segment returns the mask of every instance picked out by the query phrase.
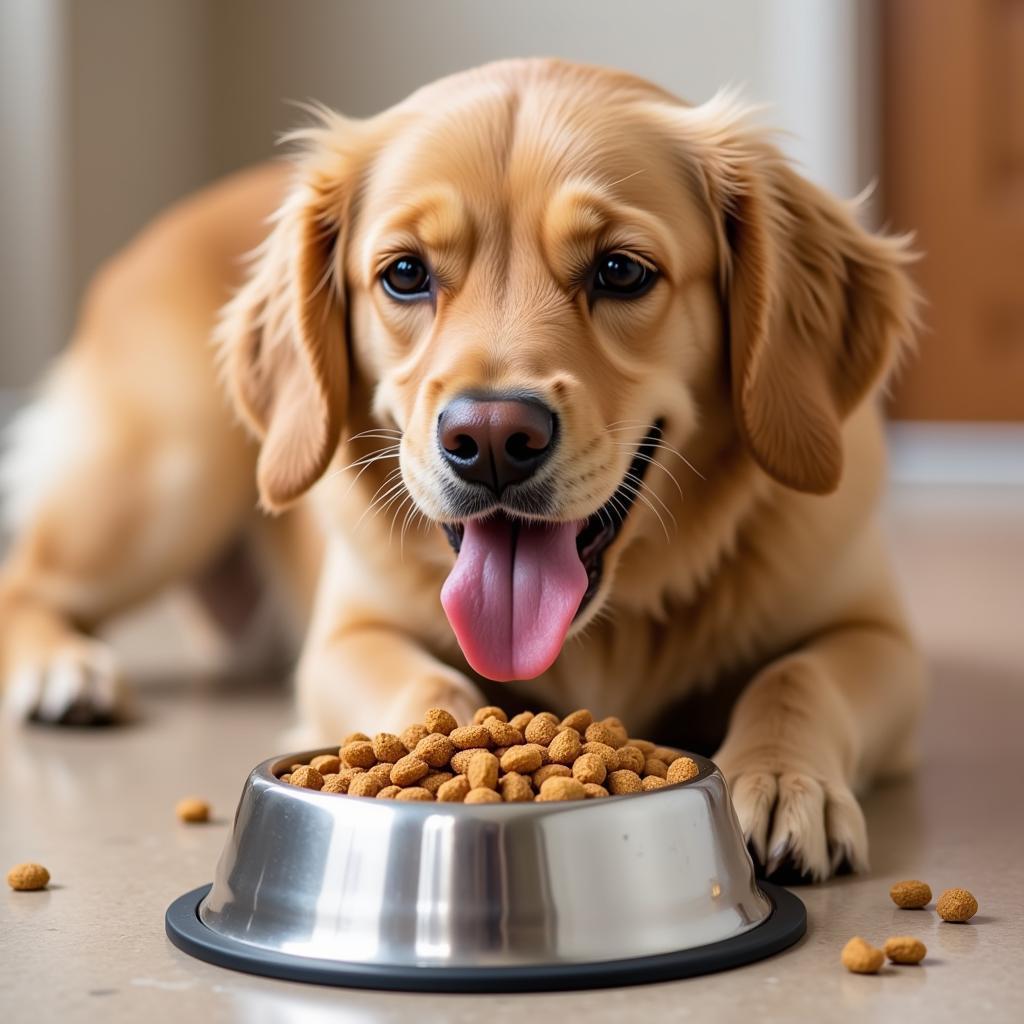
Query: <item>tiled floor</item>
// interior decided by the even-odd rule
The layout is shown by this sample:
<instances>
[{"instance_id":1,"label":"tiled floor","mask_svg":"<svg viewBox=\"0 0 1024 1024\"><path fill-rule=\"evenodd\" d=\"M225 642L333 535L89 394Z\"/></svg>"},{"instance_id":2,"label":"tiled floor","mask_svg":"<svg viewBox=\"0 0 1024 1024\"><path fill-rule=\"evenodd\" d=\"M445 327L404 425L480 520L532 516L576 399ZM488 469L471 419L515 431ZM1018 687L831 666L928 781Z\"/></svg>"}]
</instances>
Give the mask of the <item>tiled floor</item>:
<instances>
[{"instance_id":1,"label":"tiled floor","mask_svg":"<svg viewBox=\"0 0 1024 1024\"><path fill-rule=\"evenodd\" d=\"M175 896L210 879L241 782L250 765L275 749L288 718L288 699L280 689L210 685L193 670L145 689L142 723L131 729L92 733L33 730L0 733L0 866L32 858L50 866L54 883L45 894L0 893L0 1018L6 1022L171 1021L319 1022L524 1020L657 1021L1016 1021L1024 1018L1024 618L1024 489L960 490L920 487L897 490L887 512L907 594L933 666L934 695L924 728L925 762L916 779L877 791L866 800L874 860L871 874L800 891L809 911L809 934L798 947L776 958L728 973L680 982L588 993L487 997L413 996L323 989L248 977L191 960L163 937L162 911ZM887 899L888 884L901 877L923 877L936 889L962 884L976 892L982 909L970 925L942 925L931 911L898 912ZM923 967L888 969L877 977L851 976L838 963L839 948L854 933L879 941L899 932L919 935L930 949ZM184 827L172 817L175 798L192 790L211 797L218 821L205 827ZM165 640L174 620L152 614L127 635L128 652L153 665L153 640Z\"/></svg>"}]
</instances>

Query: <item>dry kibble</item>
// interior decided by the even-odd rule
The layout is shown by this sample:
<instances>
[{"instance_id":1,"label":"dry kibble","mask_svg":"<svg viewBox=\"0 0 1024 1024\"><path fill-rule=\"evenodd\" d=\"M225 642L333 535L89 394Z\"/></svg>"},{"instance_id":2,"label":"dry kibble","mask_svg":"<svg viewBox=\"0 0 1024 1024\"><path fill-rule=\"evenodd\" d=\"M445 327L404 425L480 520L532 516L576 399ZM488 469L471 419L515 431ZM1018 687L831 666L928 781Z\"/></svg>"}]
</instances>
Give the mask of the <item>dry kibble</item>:
<instances>
[{"instance_id":1,"label":"dry kibble","mask_svg":"<svg viewBox=\"0 0 1024 1024\"><path fill-rule=\"evenodd\" d=\"M478 748L488 748L491 744L491 737L489 732L482 724L456 728L450 733L448 738L458 750L464 750Z\"/></svg>"},{"instance_id":2,"label":"dry kibble","mask_svg":"<svg viewBox=\"0 0 1024 1024\"><path fill-rule=\"evenodd\" d=\"M617 770L618 758L616 749L606 744L595 741L588 741L582 745L581 749L583 753L595 753L601 758L605 765L607 771L612 771Z\"/></svg>"},{"instance_id":3,"label":"dry kibble","mask_svg":"<svg viewBox=\"0 0 1024 1024\"><path fill-rule=\"evenodd\" d=\"M641 781L643 791L649 791L667 786L668 782L663 778L654 775L644 777Z\"/></svg>"},{"instance_id":4,"label":"dry kibble","mask_svg":"<svg viewBox=\"0 0 1024 1024\"><path fill-rule=\"evenodd\" d=\"M571 777L554 776L546 779L540 788L540 792L537 799L544 802L570 800L583 800L586 796L586 791L583 784Z\"/></svg>"},{"instance_id":5,"label":"dry kibble","mask_svg":"<svg viewBox=\"0 0 1024 1024\"><path fill-rule=\"evenodd\" d=\"M428 735L428 730L421 724L412 724L399 735L400 740L404 744L408 751L413 751L421 739Z\"/></svg>"},{"instance_id":6,"label":"dry kibble","mask_svg":"<svg viewBox=\"0 0 1024 1024\"><path fill-rule=\"evenodd\" d=\"M352 779L348 789L348 795L352 796L369 797L375 797L384 786L374 775L369 772L365 772Z\"/></svg>"},{"instance_id":7,"label":"dry kibble","mask_svg":"<svg viewBox=\"0 0 1024 1024\"><path fill-rule=\"evenodd\" d=\"M177 802L175 810L177 816L182 822L193 823L204 823L209 821L211 808L208 802L198 797L186 797Z\"/></svg>"},{"instance_id":8,"label":"dry kibble","mask_svg":"<svg viewBox=\"0 0 1024 1024\"><path fill-rule=\"evenodd\" d=\"M420 785L436 795L440 787L455 777L451 771L434 771L425 776L420 782Z\"/></svg>"},{"instance_id":9,"label":"dry kibble","mask_svg":"<svg viewBox=\"0 0 1024 1024\"><path fill-rule=\"evenodd\" d=\"M585 729L585 738L588 743L601 743L615 749L625 744L625 737L603 722L594 722Z\"/></svg>"},{"instance_id":10,"label":"dry kibble","mask_svg":"<svg viewBox=\"0 0 1024 1024\"><path fill-rule=\"evenodd\" d=\"M486 706L476 711L473 718L473 724L484 724L489 717L496 717L500 722L508 722L508 716L504 710L495 706Z\"/></svg>"},{"instance_id":11,"label":"dry kibble","mask_svg":"<svg viewBox=\"0 0 1024 1024\"><path fill-rule=\"evenodd\" d=\"M528 711L524 711L514 716L509 720L509 724L515 728L523 732L534 716L532 712Z\"/></svg>"},{"instance_id":12,"label":"dry kibble","mask_svg":"<svg viewBox=\"0 0 1024 1024\"><path fill-rule=\"evenodd\" d=\"M502 796L492 789L484 787L476 787L469 790L465 797L463 802L467 804L498 803L502 803Z\"/></svg>"},{"instance_id":13,"label":"dry kibble","mask_svg":"<svg viewBox=\"0 0 1024 1024\"><path fill-rule=\"evenodd\" d=\"M437 733L447 736L458 727L458 723L454 716L446 710L441 708L431 708L426 713L423 724L429 733Z\"/></svg>"},{"instance_id":14,"label":"dry kibble","mask_svg":"<svg viewBox=\"0 0 1024 1024\"><path fill-rule=\"evenodd\" d=\"M390 733L382 732L375 735L372 743L373 753L378 761L384 763L395 763L410 752L398 736Z\"/></svg>"},{"instance_id":15,"label":"dry kibble","mask_svg":"<svg viewBox=\"0 0 1024 1024\"><path fill-rule=\"evenodd\" d=\"M369 741L370 737L364 733L360 732L353 732L344 737L339 747L343 748L351 743Z\"/></svg>"},{"instance_id":16,"label":"dry kibble","mask_svg":"<svg viewBox=\"0 0 1024 1024\"><path fill-rule=\"evenodd\" d=\"M898 907L906 909L919 909L924 907L931 901L932 893L927 883L917 880L907 880L895 883L890 889L890 897Z\"/></svg>"},{"instance_id":17,"label":"dry kibble","mask_svg":"<svg viewBox=\"0 0 1024 1024\"><path fill-rule=\"evenodd\" d=\"M325 754L313 758L310 762L310 766L314 768L324 776L337 773L340 769L341 765L340 759L338 755Z\"/></svg>"},{"instance_id":18,"label":"dry kibble","mask_svg":"<svg viewBox=\"0 0 1024 1024\"><path fill-rule=\"evenodd\" d=\"M656 758L648 757L644 764L643 774L645 777L654 776L662 779L666 779L667 773L668 765L664 762Z\"/></svg>"},{"instance_id":19,"label":"dry kibble","mask_svg":"<svg viewBox=\"0 0 1024 1024\"><path fill-rule=\"evenodd\" d=\"M547 746L536 743L530 742L523 745L528 748L536 751L541 758L541 765L543 766L550 763L549 751Z\"/></svg>"},{"instance_id":20,"label":"dry kibble","mask_svg":"<svg viewBox=\"0 0 1024 1024\"><path fill-rule=\"evenodd\" d=\"M572 728L583 734L587 728L593 721L593 715L589 710L583 709L579 709L569 714L562 720L561 725Z\"/></svg>"},{"instance_id":21,"label":"dry kibble","mask_svg":"<svg viewBox=\"0 0 1024 1024\"><path fill-rule=\"evenodd\" d=\"M884 945L885 956L894 963L903 964L918 964L923 960L927 952L925 944L919 939L909 936L896 936L887 939Z\"/></svg>"},{"instance_id":22,"label":"dry kibble","mask_svg":"<svg viewBox=\"0 0 1024 1024\"><path fill-rule=\"evenodd\" d=\"M468 768L466 772L471 789L485 788L494 790L497 784L499 772L499 763L497 757L488 751L479 750L474 752L469 761Z\"/></svg>"},{"instance_id":23,"label":"dry kibble","mask_svg":"<svg viewBox=\"0 0 1024 1024\"><path fill-rule=\"evenodd\" d=\"M967 890L962 888L951 888L942 892L936 904L936 911L943 921L954 923L963 923L968 921L977 913L978 905L976 898Z\"/></svg>"},{"instance_id":24,"label":"dry kibble","mask_svg":"<svg viewBox=\"0 0 1024 1024\"><path fill-rule=\"evenodd\" d=\"M529 774L541 767L543 759L536 745L517 745L509 748L500 758L500 767L504 772Z\"/></svg>"},{"instance_id":25,"label":"dry kibble","mask_svg":"<svg viewBox=\"0 0 1024 1024\"><path fill-rule=\"evenodd\" d=\"M50 873L45 867L37 863L27 862L13 866L7 873L7 883L15 891L34 891L44 889L50 880Z\"/></svg>"},{"instance_id":26,"label":"dry kibble","mask_svg":"<svg viewBox=\"0 0 1024 1024\"><path fill-rule=\"evenodd\" d=\"M595 753L583 753L575 761L572 767L572 775L581 783L585 785L589 783L596 784L602 784L605 780L607 773L606 765L600 756Z\"/></svg>"},{"instance_id":27,"label":"dry kibble","mask_svg":"<svg viewBox=\"0 0 1024 1024\"><path fill-rule=\"evenodd\" d=\"M534 791L529 779L516 771L510 771L498 782L502 798L507 803L532 801L534 797Z\"/></svg>"},{"instance_id":28,"label":"dry kibble","mask_svg":"<svg viewBox=\"0 0 1024 1024\"><path fill-rule=\"evenodd\" d=\"M591 783L584 783L585 796L587 799L600 798L609 796L608 790L602 785Z\"/></svg>"},{"instance_id":29,"label":"dry kibble","mask_svg":"<svg viewBox=\"0 0 1024 1024\"><path fill-rule=\"evenodd\" d=\"M393 798L397 801L429 802L434 801L435 797L430 791L422 787L413 786L405 788L400 788Z\"/></svg>"},{"instance_id":30,"label":"dry kibble","mask_svg":"<svg viewBox=\"0 0 1024 1024\"><path fill-rule=\"evenodd\" d=\"M569 729L558 734L548 745L548 755L551 762L571 767L574 762L581 752L581 743L579 734L574 729Z\"/></svg>"},{"instance_id":31,"label":"dry kibble","mask_svg":"<svg viewBox=\"0 0 1024 1024\"><path fill-rule=\"evenodd\" d=\"M560 764L549 764L543 766L532 773L532 779L533 785L539 789L547 779L554 777L569 777L573 774L567 766Z\"/></svg>"},{"instance_id":32,"label":"dry kibble","mask_svg":"<svg viewBox=\"0 0 1024 1024\"><path fill-rule=\"evenodd\" d=\"M322 789L324 782L323 776L315 769L309 766L300 766L291 773L290 785L302 788L317 790Z\"/></svg>"},{"instance_id":33,"label":"dry kibble","mask_svg":"<svg viewBox=\"0 0 1024 1024\"><path fill-rule=\"evenodd\" d=\"M369 740L352 742L341 748L341 760L347 767L360 767L366 769L375 764L377 759L374 752L373 745Z\"/></svg>"},{"instance_id":34,"label":"dry kibble","mask_svg":"<svg viewBox=\"0 0 1024 1024\"><path fill-rule=\"evenodd\" d=\"M874 974L882 967L885 957L883 951L872 946L860 937L854 937L847 942L841 953L841 962L851 973Z\"/></svg>"},{"instance_id":35,"label":"dry kibble","mask_svg":"<svg viewBox=\"0 0 1024 1024\"><path fill-rule=\"evenodd\" d=\"M556 736L558 729L557 724L542 714L534 716L526 728L524 734L527 741L540 744L546 747Z\"/></svg>"},{"instance_id":36,"label":"dry kibble","mask_svg":"<svg viewBox=\"0 0 1024 1024\"><path fill-rule=\"evenodd\" d=\"M616 750L617 760L617 769L624 769L629 770L642 775L646 761L644 754L637 748L628 744Z\"/></svg>"},{"instance_id":37,"label":"dry kibble","mask_svg":"<svg viewBox=\"0 0 1024 1024\"><path fill-rule=\"evenodd\" d=\"M448 737L438 733L433 733L426 736L418 743L413 753L428 764L431 768L440 769L447 766L456 749L453 743Z\"/></svg>"},{"instance_id":38,"label":"dry kibble","mask_svg":"<svg viewBox=\"0 0 1024 1024\"><path fill-rule=\"evenodd\" d=\"M377 799L394 799L398 793L402 791L401 787L394 785L387 785L378 791L377 795Z\"/></svg>"},{"instance_id":39,"label":"dry kibble","mask_svg":"<svg viewBox=\"0 0 1024 1024\"><path fill-rule=\"evenodd\" d=\"M474 755L479 752L481 748L469 748L471 749L461 750L452 756L450 763L451 769L457 774L466 774L470 761Z\"/></svg>"},{"instance_id":40,"label":"dry kibble","mask_svg":"<svg viewBox=\"0 0 1024 1024\"><path fill-rule=\"evenodd\" d=\"M609 744L617 749L625 745L628 739L628 733L619 719L612 716L602 720L600 724L609 730L612 738Z\"/></svg>"},{"instance_id":41,"label":"dry kibble","mask_svg":"<svg viewBox=\"0 0 1024 1024\"><path fill-rule=\"evenodd\" d=\"M612 795L624 795L642 791L642 780L637 773L627 769L622 769L610 772L607 782L607 788Z\"/></svg>"},{"instance_id":42,"label":"dry kibble","mask_svg":"<svg viewBox=\"0 0 1024 1024\"><path fill-rule=\"evenodd\" d=\"M411 786L429 773L430 768L425 761L413 754L409 754L399 760L391 770L391 783L402 787Z\"/></svg>"},{"instance_id":43,"label":"dry kibble","mask_svg":"<svg viewBox=\"0 0 1024 1024\"><path fill-rule=\"evenodd\" d=\"M652 756L656 746L653 742L641 739L629 738L626 743L639 749L647 758Z\"/></svg>"},{"instance_id":44,"label":"dry kibble","mask_svg":"<svg viewBox=\"0 0 1024 1024\"><path fill-rule=\"evenodd\" d=\"M493 748L493 752L494 756L500 760L503 755L510 749L508 746L499 746Z\"/></svg>"},{"instance_id":45,"label":"dry kibble","mask_svg":"<svg viewBox=\"0 0 1024 1024\"><path fill-rule=\"evenodd\" d=\"M676 759L669 764L666 776L668 783L675 784L688 781L697 776L700 770L698 765L693 759L684 756Z\"/></svg>"},{"instance_id":46,"label":"dry kibble","mask_svg":"<svg viewBox=\"0 0 1024 1024\"><path fill-rule=\"evenodd\" d=\"M463 802L471 787L465 775L460 774L441 785L437 790L436 799L443 802Z\"/></svg>"},{"instance_id":47,"label":"dry kibble","mask_svg":"<svg viewBox=\"0 0 1024 1024\"><path fill-rule=\"evenodd\" d=\"M369 769L365 772L375 778L379 784L383 787L390 784L390 774L395 764L388 762L380 762Z\"/></svg>"},{"instance_id":48,"label":"dry kibble","mask_svg":"<svg viewBox=\"0 0 1024 1024\"><path fill-rule=\"evenodd\" d=\"M287 773L279 777L280 781L284 783L290 783L291 777L291 773Z\"/></svg>"},{"instance_id":49,"label":"dry kibble","mask_svg":"<svg viewBox=\"0 0 1024 1024\"><path fill-rule=\"evenodd\" d=\"M650 756L663 761L668 765L681 756L681 751L669 747L657 746L650 754Z\"/></svg>"},{"instance_id":50,"label":"dry kibble","mask_svg":"<svg viewBox=\"0 0 1024 1024\"><path fill-rule=\"evenodd\" d=\"M518 745L524 742L523 734L516 728L507 722L491 716L482 723L487 730L496 747Z\"/></svg>"}]
</instances>

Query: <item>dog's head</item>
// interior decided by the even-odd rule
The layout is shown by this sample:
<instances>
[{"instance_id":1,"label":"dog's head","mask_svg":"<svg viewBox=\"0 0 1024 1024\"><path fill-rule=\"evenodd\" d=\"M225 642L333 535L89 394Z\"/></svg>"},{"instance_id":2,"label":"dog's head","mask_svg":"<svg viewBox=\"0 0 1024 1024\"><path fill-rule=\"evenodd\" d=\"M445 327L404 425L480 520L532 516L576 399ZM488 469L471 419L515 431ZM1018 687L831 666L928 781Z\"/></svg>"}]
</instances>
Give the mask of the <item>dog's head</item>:
<instances>
[{"instance_id":1,"label":"dog's head","mask_svg":"<svg viewBox=\"0 0 1024 1024\"><path fill-rule=\"evenodd\" d=\"M351 393L367 393L360 420L394 432L400 455L401 483L421 513L446 531L458 557L441 597L470 665L493 679L531 678L552 664L566 636L607 601L617 565L635 535L672 516L681 458L711 425L726 421L730 440L769 477L791 488L821 494L836 488L842 471L842 421L883 375L907 333L912 309L901 244L863 232L850 209L801 179L728 98L689 108L650 84L623 74L550 61L507 62L442 80L377 118L357 124L331 115L302 135L297 178L246 284L226 310L220 331L236 404L262 438L258 480L265 505L280 509L318 481L345 439ZM717 465L697 467L711 479Z\"/></svg>"}]
</instances>

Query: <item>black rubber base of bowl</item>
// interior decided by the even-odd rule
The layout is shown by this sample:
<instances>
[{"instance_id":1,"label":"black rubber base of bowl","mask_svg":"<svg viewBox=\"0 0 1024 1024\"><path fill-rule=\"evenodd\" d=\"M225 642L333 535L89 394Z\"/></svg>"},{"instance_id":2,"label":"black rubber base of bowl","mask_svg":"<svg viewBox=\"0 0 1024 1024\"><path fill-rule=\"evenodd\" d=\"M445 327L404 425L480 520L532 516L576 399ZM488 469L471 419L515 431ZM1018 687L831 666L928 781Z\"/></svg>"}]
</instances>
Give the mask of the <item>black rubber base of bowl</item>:
<instances>
[{"instance_id":1,"label":"black rubber base of bowl","mask_svg":"<svg viewBox=\"0 0 1024 1024\"><path fill-rule=\"evenodd\" d=\"M653 956L578 964L467 968L459 967L392 967L326 960L276 953L221 936L204 925L198 915L199 904L211 887L206 885L185 894L171 904L165 915L166 932L171 941L186 953L218 966L286 980L356 988L427 992L518 992L601 988L672 980L729 969L774 955L798 941L806 931L806 910L798 897L779 887L762 881L759 885L774 907L765 922L742 935L701 947Z\"/></svg>"}]
</instances>

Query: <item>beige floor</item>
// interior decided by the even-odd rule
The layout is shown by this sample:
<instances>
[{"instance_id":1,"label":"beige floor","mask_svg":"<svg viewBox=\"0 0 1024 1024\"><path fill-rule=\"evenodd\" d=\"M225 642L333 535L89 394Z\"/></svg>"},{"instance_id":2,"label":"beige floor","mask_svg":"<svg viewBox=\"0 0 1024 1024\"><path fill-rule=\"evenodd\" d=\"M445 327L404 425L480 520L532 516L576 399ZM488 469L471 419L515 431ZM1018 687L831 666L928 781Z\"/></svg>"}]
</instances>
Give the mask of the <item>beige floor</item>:
<instances>
[{"instance_id":1,"label":"beige floor","mask_svg":"<svg viewBox=\"0 0 1024 1024\"><path fill-rule=\"evenodd\" d=\"M873 852L873 873L801 891L809 912L809 934L797 948L773 959L729 973L681 982L591 993L488 997L428 997L323 989L248 977L194 961L171 946L163 936L163 908L181 892L209 880L246 769L275 748L288 716L287 697L272 688L241 690L206 684L192 671L145 690L143 723L132 729L93 733L28 730L0 735L0 865L34 858L50 866L54 883L45 894L0 893L0 1018L6 1022L144 1021L349 1022L386 1021L565 1021L943 1021L1024 1019L1024 756L1020 750L1024 728L1024 490L962 491L920 488L898 491L889 502L889 519L907 593L934 667L934 697L924 729L925 764L917 779L876 792L866 800ZM913 933L924 939L931 953L923 967L887 970L877 977L850 976L838 964L839 949L856 932L879 942L890 934ZM931 911L897 912L885 895L890 881L907 876L927 879L935 889L962 884L977 894L982 910L969 926L942 925ZM201 828L177 825L171 809L177 796L193 791L209 795L218 810L218 822ZM150 665L161 660L151 639L167 641L168 619L151 616L128 635L129 654Z\"/></svg>"}]
</instances>

